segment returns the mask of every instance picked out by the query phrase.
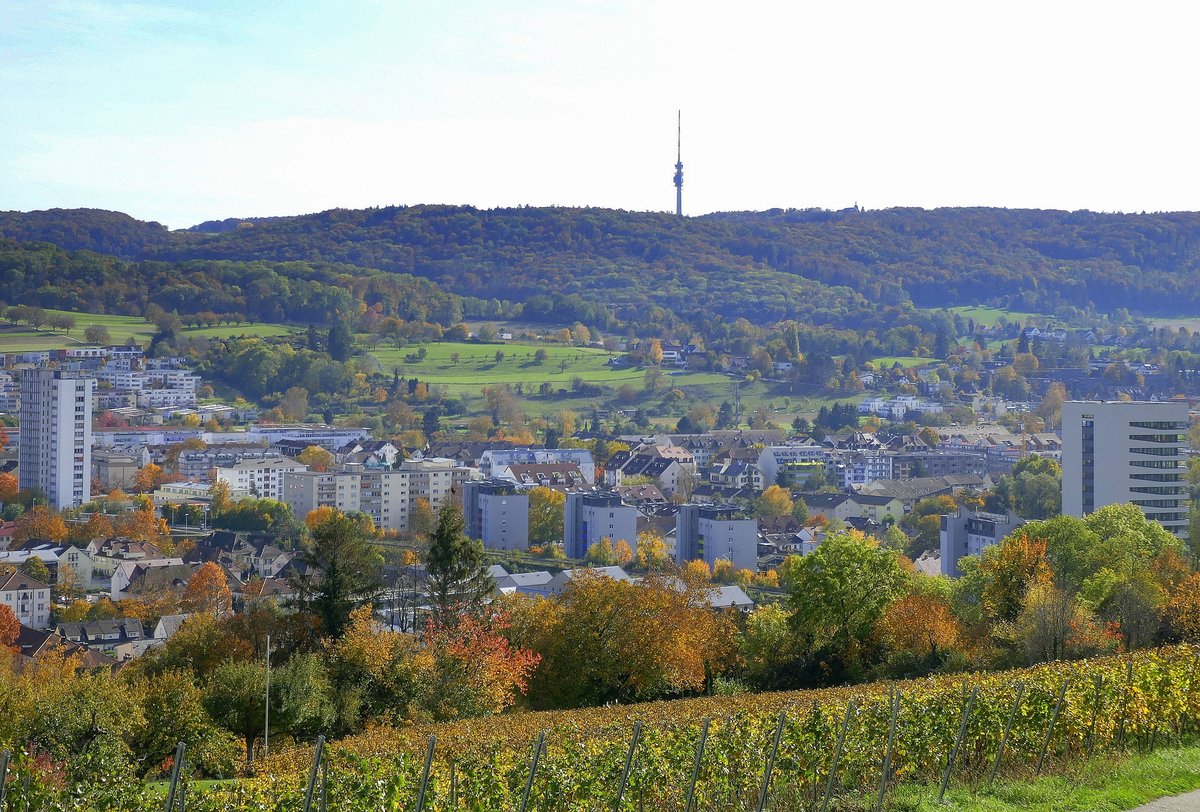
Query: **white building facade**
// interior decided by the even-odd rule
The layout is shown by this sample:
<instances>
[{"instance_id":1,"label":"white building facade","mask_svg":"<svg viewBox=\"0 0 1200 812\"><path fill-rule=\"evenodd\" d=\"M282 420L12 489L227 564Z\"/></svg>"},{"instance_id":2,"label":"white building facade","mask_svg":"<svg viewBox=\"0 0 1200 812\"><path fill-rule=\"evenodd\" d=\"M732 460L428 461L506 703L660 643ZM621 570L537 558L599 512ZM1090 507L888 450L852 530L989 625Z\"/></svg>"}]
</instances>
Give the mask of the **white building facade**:
<instances>
[{"instance_id":1,"label":"white building facade","mask_svg":"<svg viewBox=\"0 0 1200 812\"><path fill-rule=\"evenodd\" d=\"M1187 481L1187 432L1189 428L1188 406L1184 403L1125 402L1088 402L1070 401L1063 405L1062 508L1064 515L1082 517L1110 504L1132 503L1140 508L1148 519L1157 521L1175 535L1186 538L1190 505Z\"/></svg>"},{"instance_id":2,"label":"white building facade","mask_svg":"<svg viewBox=\"0 0 1200 812\"><path fill-rule=\"evenodd\" d=\"M91 500L92 405L95 381L75 373L49 369L30 369L22 374L18 464L20 489L41 489L52 507L59 509L79 506Z\"/></svg>"}]
</instances>

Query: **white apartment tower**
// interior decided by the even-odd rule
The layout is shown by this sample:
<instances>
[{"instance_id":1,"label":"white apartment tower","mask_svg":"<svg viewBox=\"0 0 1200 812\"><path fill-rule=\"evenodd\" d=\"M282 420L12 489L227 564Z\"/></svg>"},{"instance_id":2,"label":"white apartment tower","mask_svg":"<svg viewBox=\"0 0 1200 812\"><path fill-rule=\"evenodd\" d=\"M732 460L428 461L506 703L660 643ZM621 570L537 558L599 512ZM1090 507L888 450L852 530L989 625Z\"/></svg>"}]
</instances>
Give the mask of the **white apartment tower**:
<instances>
[{"instance_id":1,"label":"white apartment tower","mask_svg":"<svg viewBox=\"0 0 1200 812\"><path fill-rule=\"evenodd\" d=\"M1121 402L1066 402L1062 408L1063 460L1062 508L1064 514L1081 517L1109 504L1134 503L1151 519L1159 522L1169 531L1182 537L1187 535L1189 507L1186 473L1186 434L1189 427L1188 406L1184 403Z\"/></svg>"},{"instance_id":2,"label":"white apartment tower","mask_svg":"<svg viewBox=\"0 0 1200 812\"><path fill-rule=\"evenodd\" d=\"M20 489L35 488L42 490L52 508L59 509L78 506L90 500L92 429L92 406L95 381L70 372L50 369L30 369L22 374L18 465Z\"/></svg>"}]
</instances>

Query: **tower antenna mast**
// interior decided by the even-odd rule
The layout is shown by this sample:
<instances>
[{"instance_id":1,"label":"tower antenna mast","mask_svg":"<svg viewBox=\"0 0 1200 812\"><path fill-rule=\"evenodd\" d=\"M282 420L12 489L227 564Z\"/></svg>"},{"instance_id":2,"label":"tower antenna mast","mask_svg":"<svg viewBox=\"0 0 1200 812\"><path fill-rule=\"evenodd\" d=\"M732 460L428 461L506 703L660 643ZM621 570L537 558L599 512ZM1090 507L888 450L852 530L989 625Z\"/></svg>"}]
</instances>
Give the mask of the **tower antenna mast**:
<instances>
[{"instance_id":1,"label":"tower antenna mast","mask_svg":"<svg viewBox=\"0 0 1200 812\"><path fill-rule=\"evenodd\" d=\"M682 217L682 196L683 174L683 164L681 158L681 110L677 112L677 162L675 166L674 183L676 190L676 212L677 216Z\"/></svg>"}]
</instances>

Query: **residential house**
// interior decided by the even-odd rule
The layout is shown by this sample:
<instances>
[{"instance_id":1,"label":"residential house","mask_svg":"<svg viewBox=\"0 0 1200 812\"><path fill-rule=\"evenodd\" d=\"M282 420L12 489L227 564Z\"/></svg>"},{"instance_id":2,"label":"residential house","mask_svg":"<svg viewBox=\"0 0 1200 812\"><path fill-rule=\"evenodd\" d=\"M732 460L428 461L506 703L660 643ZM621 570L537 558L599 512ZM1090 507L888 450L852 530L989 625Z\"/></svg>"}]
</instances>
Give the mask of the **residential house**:
<instances>
[{"instance_id":1,"label":"residential house","mask_svg":"<svg viewBox=\"0 0 1200 812\"><path fill-rule=\"evenodd\" d=\"M494 478L514 482L524 487L534 487L539 486L562 490L586 488L589 484L582 471L576 463L546 463L544 464L512 464L501 469Z\"/></svg>"},{"instance_id":2,"label":"residential house","mask_svg":"<svg viewBox=\"0 0 1200 812\"><path fill-rule=\"evenodd\" d=\"M121 562L116 568L111 578L110 597L114 602L138 593L162 590L177 590L183 587L192 574L192 568L177 557L148 560L129 560Z\"/></svg>"},{"instance_id":3,"label":"residential house","mask_svg":"<svg viewBox=\"0 0 1200 812\"><path fill-rule=\"evenodd\" d=\"M18 570L5 574L0 574L0 604L8 606L21 624L38 630L49 628L51 601L50 585L33 578Z\"/></svg>"},{"instance_id":4,"label":"residential house","mask_svg":"<svg viewBox=\"0 0 1200 812\"><path fill-rule=\"evenodd\" d=\"M675 453L661 453L666 447L651 447L654 450L618 451L609 460L605 469L605 482L610 487L620 486L629 477L645 477L656 482L662 493L669 498L681 490L690 492L699 481L694 461L690 454L680 449Z\"/></svg>"},{"instance_id":5,"label":"residential house","mask_svg":"<svg viewBox=\"0 0 1200 812\"><path fill-rule=\"evenodd\" d=\"M528 593L547 597L560 595L572 581L584 572L621 581L633 581L630 577L621 567L615 566L600 567L564 570L554 576L542 586L529 585L525 588Z\"/></svg>"},{"instance_id":6,"label":"residential house","mask_svg":"<svg viewBox=\"0 0 1200 812\"><path fill-rule=\"evenodd\" d=\"M904 480L879 480L858 488L858 493L862 494L892 497L901 500L906 511L911 509L921 499L943 495L950 496L965 490L983 491L991 488L994 484L989 476L965 475L919 478Z\"/></svg>"},{"instance_id":7,"label":"residential house","mask_svg":"<svg viewBox=\"0 0 1200 812\"><path fill-rule=\"evenodd\" d=\"M60 622L56 628L57 633L65 639L105 652L112 652L120 645L146 639L141 621L135 618L114 619L79 622Z\"/></svg>"},{"instance_id":8,"label":"residential house","mask_svg":"<svg viewBox=\"0 0 1200 812\"><path fill-rule=\"evenodd\" d=\"M92 558L93 564L93 581L106 581L112 577L116 570L124 561L150 561L163 559L167 557L158 547L148 542L135 541L124 537L107 537L92 540L85 549Z\"/></svg>"},{"instance_id":9,"label":"residential house","mask_svg":"<svg viewBox=\"0 0 1200 812\"><path fill-rule=\"evenodd\" d=\"M68 656L76 656L79 670L92 671L103 669L116 670L118 662L106 654L67 640L50 629L37 629L21 624L17 638L13 644L17 652L15 665L18 672L32 662L52 653L58 653Z\"/></svg>"},{"instance_id":10,"label":"residential house","mask_svg":"<svg viewBox=\"0 0 1200 812\"><path fill-rule=\"evenodd\" d=\"M480 456L479 470L485 478L493 478L505 469L513 465L536 465L556 463L573 463L578 466L587 485L595 485L596 467L591 451L584 449L573 449L515 448L506 450L496 449L487 449Z\"/></svg>"},{"instance_id":11,"label":"residential house","mask_svg":"<svg viewBox=\"0 0 1200 812\"><path fill-rule=\"evenodd\" d=\"M152 638L160 643L164 643L172 637L179 629L186 620L193 616L190 614L176 614L161 616L152 632Z\"/></svg>"},{"instance_id":12,"label":"residential house","mask_svg":"<svg viewBox=\"0 0 1200 812\"><path fill-rule=\"evenodd\" d=\"M754 464L739 461L735 462L731 461L714 466L705 472L707 481L722 488L742 489L760 491L764 490L764 476L762 471Z\"/></svg>"},{"instance_id":13,"label":"residential house","mask_svg":"<svg viewBox=\"0 0 1200 812\"><path fill-rule=\"evenodd\" d=\"M521 573L507 573L495 579L497 592L504 594L518 593L532 595L546 595L549 585L555 574L548 571L536 571Z\"/></svg>"}]
</instances>

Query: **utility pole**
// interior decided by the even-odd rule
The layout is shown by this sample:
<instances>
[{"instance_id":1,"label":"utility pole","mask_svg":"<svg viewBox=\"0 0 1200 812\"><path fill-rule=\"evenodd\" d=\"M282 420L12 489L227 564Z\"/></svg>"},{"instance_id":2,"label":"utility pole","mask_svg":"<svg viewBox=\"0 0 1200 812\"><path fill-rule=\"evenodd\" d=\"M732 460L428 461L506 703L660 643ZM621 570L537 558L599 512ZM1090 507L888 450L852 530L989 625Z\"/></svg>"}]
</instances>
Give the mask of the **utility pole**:
<instances>
[{"instance_id":1,"label":"utility pole","mask_svg":"<svg viewBox=\"0 0 1200 812\"><path fill-rule=\"evenodd\" d=\"M269 755L269 709L270 687L270 656L271 648L270 635L266 635L266 683L264 713L264 759Z\"/></svg>"}]
</instances>

